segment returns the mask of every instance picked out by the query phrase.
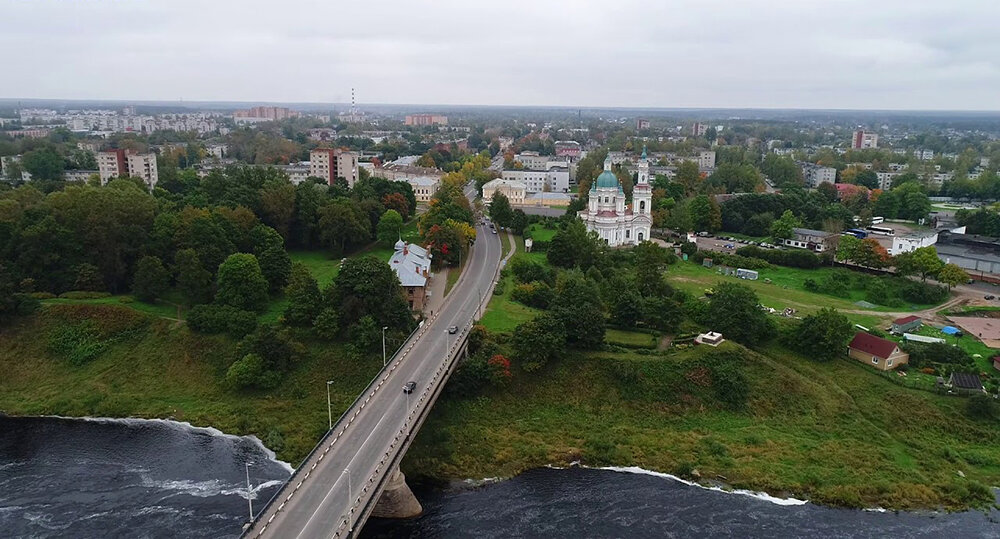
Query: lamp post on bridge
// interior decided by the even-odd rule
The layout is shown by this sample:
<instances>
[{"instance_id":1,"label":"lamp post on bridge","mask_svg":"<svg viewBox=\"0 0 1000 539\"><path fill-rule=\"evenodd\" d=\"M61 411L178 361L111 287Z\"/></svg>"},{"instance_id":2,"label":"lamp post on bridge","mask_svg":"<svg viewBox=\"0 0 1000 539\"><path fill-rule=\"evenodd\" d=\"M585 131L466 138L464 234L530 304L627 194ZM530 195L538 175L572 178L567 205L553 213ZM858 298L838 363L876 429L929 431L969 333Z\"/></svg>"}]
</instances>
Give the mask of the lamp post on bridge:
<instances>
[{"instance_id":1,"label":"lamp post on bridge","mask_svg":"<svg viewBox=\"0 0 1000 539\"><path fill-rule=\"evenodd\" d=\"M387 364L386 350L385 337L385 331L389 328L385 325L382 329L382 340L383 362L384 368Z\"/></svg>"},{"instance_id":2,"label":"lamp post on bridge","mask_svg":"<svg viewBox=\"0 0 1000 539\"><path fill-rule=\"evenodd\" d=\"M345 467L345 469L342 475L346 472L348 479L348 488L349 494L348 505L346 513L348 524L348 532L349 534L353 532L351 513L353 498L351 482L351 473L349 469Z\"/></svg>"},{"instance_id":3,"label":"lamp post on bridge","mask_svg":"<svg viewBox=\"0 0 1000 539\"><path fill-rule=\"evenodd\" d=\"M334 382L331 380L326 382L327 391L328 409L328 415L329 429L327 430L332 430L332 409L330 393L330 385Z\"/></svg>"},{"instance_id":4,"label":"lamp post on bridge","mask_svg":"<svg viewBox=\"0 0 1000 539\"><path fill-rule=\"evenodd\" d=\"M252 499L252 489L249 476L249 462L245 462L246 473L247 489L247 496L249 507L249 520L252 524L254 518L253 514Z\"/></svg>"}]
</instances>

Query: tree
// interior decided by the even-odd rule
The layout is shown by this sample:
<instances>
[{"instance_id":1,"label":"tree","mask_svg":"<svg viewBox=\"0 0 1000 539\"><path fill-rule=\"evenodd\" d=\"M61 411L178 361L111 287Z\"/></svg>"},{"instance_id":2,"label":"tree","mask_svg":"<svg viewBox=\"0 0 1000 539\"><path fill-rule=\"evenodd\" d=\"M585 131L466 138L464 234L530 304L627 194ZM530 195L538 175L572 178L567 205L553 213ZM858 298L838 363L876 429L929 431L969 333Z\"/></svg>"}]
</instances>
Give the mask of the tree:
<instances>
[{"instance_id":1,"label":"tree","mask_svg":"<svg viewBox=\"0 0 1000 539\"><path fill-rule=\"evenodd\" d=\"M651 241L644 241L632 249L635 261L636 280L640 294L645 297L662 295L670 291L663 278L663 271L668 259L676 259L670 252Z\"/></svg>"},{"instance_id":2,"label":"tree","mask_svg":"<svg viewBox=\"0 0 1000 539\"><path fill-rule=\"evenodd\" d=\"M409 217L411 207L406 197L401 193L396 192L384 195L381 201L383 206L388 210L395 210L401 217L404 220Z\"/></svg>"},{"instance_id":3,"label":"tree","mask_svg":"<svg viewBox=\"0 0 1000 539\"><path fill-rule=\"evenodd\" d=\"M848 340L853 333L853 325L845 316L833 309L824 308L816 313L806 316L795 330L795 345L805 356L820 360L829 360L843 354Z\"/></svg>"},{"instance_id":4,"label":"tree","mask_svg":"<svg viewBox=\"0 0 1000 539\"><path fill-rule=\"evenodd\" d=\"M969 276L964 269L953 263L949 263L942 266L937 275L937 280L947 285L949 290L954 286L968 282Z\"/></svg>"},{"instance_id":5,"label":"tree","mask_svg":"<svg viewBox=\"0 0 1000 539\"><path fill-rule=\"evenodd\" d=\"M868 169L859 171L856 175L854 183L872 189L879 188L877 175L875 171Z\"/></svg>"},{"instance_id":6,"label":"tree","mask_svg":"<svg viewBox=\"0 0 1000 539\"><path fill-rule=\"evenodd\" d=\"M553 236L546 254L547 260L551 265L567 268L578 266L582 269L586 269L593 265L597 256L597 240L588 233L584 224L576 218L567 223Z\"/></svg>"},{"instance_id":7,"label":"tree","mask_svg":"<svg viewBox=\"0 0 1000 539\"><path fill-rule=\"evenodd\" d=\"M515 359L521 364L521 368L528 373L539 369L552 359L557 358L564 348L566 343L566 328L560 319L550 314L542 314L534 319L519 325L515 328L511 343Z\"/></svg>"},{"instance_id":8,"label":"tree","mask_svg":"<svg viewBox=\"0 0 1000 539\"><path fill-rule=\"evenodd\" d=\"M135 296L142 301L151 302L160 297L169 289L170 281L170 275L158 257L150 256L145 256L139 260L135 274L132 290Z\"/></svg>"},{"instance_id":9,"label":"tree","mask_svg":"<svg viewBox=\"0 0 1000 539\"><path fill-rule=\"evenodd\" d=\"M336 308L340 329L345 330L352 324L366 316L371 316L378 327L388 327L402 331L409 330L413 323L409 307L396 274L383 260L370 256L347 259L343 262L339 274L325 293L326 298L325 305Z\"/></svg>"},{"instance_id":10,"label":"tree","mask_svg":"<svg viewBox=\"0 0 1000 539\"><path fill-rule=\"evenodd\" d=\"M775 240L788 239L793 237L793 229L801 226L801 221L795 217L791 210L786 210L782 213L781 217L773 222L770 229L770 234Z\"/></svg>"},{"instance_id":11,"label":"tree","mask_svg":"<svg viewBox=\"0 0 1000 539\"><path fill-rule=\"evenodd\" d=\"M853 259L854 262L862 266L879 269L889 265L891 258L886 249L873 238L865 238L858 243L858 248Z\"/></svg>"},{"instance_id":12,"label":"tree","mask_svg":"<svg viewBox=\"0 0 1000 539\"><path fill-rule=\"evenodd\" d=\"M923 282L926 282L927 276L937 274L943 267L945 263L939 259L935 246L928 246L915 249L912 253L912 263L916 273L920 275Z\"/></svg>"},{"instance_id":13,"label":"tree","mask_svg":"<svg viewBox=\"0 0 1000 539\"><path fill-rule=\"evenodd\" d=\"M174 268L177 289L185 299L188 305L193 305L210 302L212 289L212 274L202 266L197 253L194 249L182 249L177 251L174 257Z\"/></svg>"},{"instance_id":14,"label":"tree","mask_svg":"<svg viewBox=\"0 0 1000 539\"><path fill-rule=\"evenodd\" d=\"M284 312L284 319L287 324L297 326L311 326L322 308L322 297L316 279L305 265L301 263L294 263L292 267L289 282L285 289L285 294L290 303Z\"/></svg>"},{"instance_id":15,"label":"tree","mask_svg":"<svg viewBox=\"0 0 1000 539\"><path fill-rule=\"evenodd\" d=\"M702 179L698 167L697 163L685 160L678 167L675 180L683 187L685 194L689 196L699 191L701 186Z\"/></svg>"},{"instance_id":16,"label":"tree","mask_svg":"<svg viewBox=\"0 0 1000 539\"><path fill-rule=\"evenodd\" d=\"M283 248L277 247L271 247L257 255L260 268L263 275L267 281L271 292L278 292L285 286L288 280L291 270L292 263L289 255Z\"/></svg>"},{"instance_id":17,"label":"tree","mask_svg":"<svg viewBox=\"0 0 1000 539\"><path fill-rule=\"evenodd\" d=\"M599 289L593 281L586 279L580 271L562 272L557 280L557 293L550 306L551 313L561 320L566 330L566 339L568 343L582 349L596 349L603 343L605 331L605 320L603 306L601 302Z\"/></svg>"},{"instance_id":18,"label":"tree","mask_svg":"<svg viewBox=\"0 0 1000 539\"><path fill-rule=\"evenodd\" d=\"M61 179L66 164L64 159L54 149L48 148L44 148L26 152L22 158L20 164L24 171L29 172L33 179L50 180L54 180Z\"/></svg>"},{"instance_id":19,"label":"tree","mask_svg":"<svg viewBox=\"0 0 1000 539\"><path fill-rule=\"evenodd\" d=\"M690 200L688 204L688 209L694 228L700 231L704 231L715 232L721 228L721 212L713 197L705 195L699 195Z\"/></svg>"},{"instance_id":20,"label":"tree","mask_svg":"<svg viewBox=\"0 0 1000 539\"><path fill-rule=\"evenodd\" d=\"M268 283L262 273L257 258L252 254L238 253L229 256L219 267L217 278L217 291L215 301L221 305L228 305L239 309L259 312L263 310L268 300Z\"/></svg>"},{"instance_id":21,"label":"tree","mask_svg":"<svg viewBox=\"0 0 1000 539\"><path fill-rule=\"evenodd\" d=\"M507 197L502 193L495 193L489 207L489 215L493 222L498 226L503 227L507 227L511 226L513 218L513 211Z\"/></svg>"},{"instance_id":22,"label":"tree","mask_svg":"<svg viewBox=\"0 0 1000 539\"><path fill-rule=\"evenodd\" d=\"M273 181L266 184L260 191L260 210L259 214L264 223L273 228L287 241L291 238L291 230L294 218L296 194L295 187L286 181Z\"/></svg>"},{"instance_id":23,"label":"tree","mask_svg":"<svg viewBox=\"0 0 1000 539\"><path fill-rule=\"evenodd\" d=\"M333 249L335 254L339 255L344 253L347 248L361 245L370 239L371 231L369 220L359 213L357 209L345 200L330 203L318 209L319 220L317 226L319 237L323 244Z\"/></svg>"},{"instance_id":24,"label":"tree","mask_svg":"<svg viewBox=\"0 0 1000 539\"><path fill-rule=\"evenodd\" d=\"M380 244L387 247L392 246L396 241L400 239L403 222L402 216L395 209L389 209L383 214L378 223L376 235Z\"/></svg>"},{"instance_id":25,"label":"tree","mask_svg":"<svg viewBox=\"0 0 1000 539\"><path fill-rule=\"evenodd\" d=\"M759 307L760 303L758 298L751 288L741 284L723 282L714 287L714 293L709 301L708 318L711 329L722 333L725 337L747 345L753 345L761 342L773 336L775 329L773 323L766 313Z\"/></svg>"}]
</instances>

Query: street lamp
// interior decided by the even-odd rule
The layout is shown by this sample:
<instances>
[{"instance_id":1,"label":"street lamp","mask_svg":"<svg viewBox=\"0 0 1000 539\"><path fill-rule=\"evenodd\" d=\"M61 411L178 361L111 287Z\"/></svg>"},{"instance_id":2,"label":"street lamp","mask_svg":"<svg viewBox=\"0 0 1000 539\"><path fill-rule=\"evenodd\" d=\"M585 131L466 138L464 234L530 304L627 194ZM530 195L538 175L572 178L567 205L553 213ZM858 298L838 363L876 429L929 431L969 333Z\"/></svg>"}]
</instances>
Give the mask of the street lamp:
<instances>
[{"instance_id":1,"label":"street lamp","mask_svg":"<svg viewBox=\"0 0 1000 539\"><path fill-rule=\"evenodd\" d=\"M353 499L352 489L351 482L351 474L349 468L345 468L344 472L342 474L346 473L348 477L348 482L349 496L347 510L348 527L348 531L350 534L353 530L351 514Z\"/></svg>"},{"instance_id":2,"label":"street lamp","mask_svg":"<svg viewBox=\"0 0 1000 539\"><path fill-rule=\"evenodd\" d=\"M245 462L246 471L247 491L247 496L249 507L249 512L250 522L254 521L253 520L252 495L252 488L250 483L249 472L249 462Z\"/></svg>"},{"instance_id":3,"label":"street lamp","mask_svg":"<svg viewBox=\"0 0 1000 539\"><path fill-rule=\"evenodd\" d=\"M385 325L382 329L382 340L383 362L384 368L387 364L386 350L385 339L385 331L389 328Z\"/></svg>"},{"instance_id":4,"label":"street lamp","mask_svg":"<svg viewBox=\"0 0 1000 539\"><path fill-rule=\"evenodd\" d=\"M328 408L328 412L329 430L332 430L332 410L330 394L330 386L333 382L332 380L326 382L327 392Z\"/></svg>"}]
</instances>

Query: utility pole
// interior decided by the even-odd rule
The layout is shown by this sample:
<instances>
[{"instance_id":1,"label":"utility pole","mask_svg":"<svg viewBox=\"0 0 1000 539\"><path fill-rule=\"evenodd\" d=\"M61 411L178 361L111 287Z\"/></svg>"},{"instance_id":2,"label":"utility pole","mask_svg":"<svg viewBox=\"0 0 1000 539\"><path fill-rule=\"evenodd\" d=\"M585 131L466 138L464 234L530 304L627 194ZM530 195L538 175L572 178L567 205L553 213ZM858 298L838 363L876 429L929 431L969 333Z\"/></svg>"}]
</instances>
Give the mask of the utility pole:
<instances>
[{"instance_id":1,"label":"utility pole","mask_svg":"<svg viewBox=\"0 0 1000 539\"><path fill-rule=\"evenodd\" d=\"M385 331L389 328L385 325L382 329L382 340L383 362L384 368L387 364L386 350L385 337Z\"/></svg>"},{"instance_id":2,"label":"utility pole","mask_svg":"<svg viewBox=\"0 0 1000 539\"><path fill-rule=\"evenodd\" d=\"M332 430L332 410L330 394L330 386L334 381L327 381L326 384L327 387L328 413L329 430Z\"/></svg>"},{"instance_id":3,"label":"utility pole","mask_svg":"<svg viewBox=\"0 0 1000 539\"><path fill-rule=\"evenodd\" d=\"M249 472L249 462L245 463L246 470L247 492L247 496L249 507L249 512L250 522L252 522L254 517L253 518L252 495L252 488L250 483Z\"/></svg>"}]
</instances>

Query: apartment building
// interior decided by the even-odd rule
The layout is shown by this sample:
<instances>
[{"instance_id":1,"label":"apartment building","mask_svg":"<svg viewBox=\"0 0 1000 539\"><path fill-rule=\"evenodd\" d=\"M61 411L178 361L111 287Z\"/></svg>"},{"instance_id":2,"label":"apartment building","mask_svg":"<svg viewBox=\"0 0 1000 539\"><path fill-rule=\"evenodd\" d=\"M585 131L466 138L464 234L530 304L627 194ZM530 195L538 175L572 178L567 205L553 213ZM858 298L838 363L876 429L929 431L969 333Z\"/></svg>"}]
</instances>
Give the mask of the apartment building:
<instances>
[{"instance_id":1,"label":"apartment building","mask_svg":"<svg viewBox=\"0 0 1000 539\"><path fill-rule=\"evenodd\" d=\"M152 153L140 153L119 149L114 149L99 152L97 157L98 171L102 186L114 178L127 176L142 179L150 189L154 188L158 180L158 176L156 160L156 155Z\"/></svg>"},{"instance_id":2,"label":"apartment building","mask_svg":"<svg viewBox=\"0 0 1000 539\"><path fill-rule=\"evenodd\" d=\"M318 177L324 179L328 184L333 185L337 177L343 177L347 182L349 187L353 187L358 180L358 153L347 151L341 149L319 148L311 151L309 164L310 168L310 176Z\"/></svg>"},{"instance_id":3,"label":"apartment building","mask_svg":"<svg viewBox=\"0 0 1000 539\"><path fill-rule=\"evenodd\" d=\"M870 133L860 129L853 132L851 148L854 149L869 149L878 147L878 135L875 133Z\"/></svg>"},{"instance_id":4,"label":"apartment building","mask_svg":"<svg viewBox=\"0 0 1000 539\"><path fill-rule=\"evenodd\" d=\"M836 169L831 167L827 167L806 162L800 162L799 164L802 170L803 178L806 187L814 188L824 182L828 182L832 184L836 184Z\"/></svg>"},{"instance_id":5,"label":"apartment building","mask_svg":"<svg viewBox=\"0 0 1000 539\"><path fill-rule=\"evenodd\" d=\"M544 171L536 170L515 170L503 171L502 176L504 180L523 183L527 193L550 192L563 193L567 193L569 189L570 176L568 167L554 167Z\"/></svg>"},{"instance_id":6,"label":"apartment building","mask_svg":"<svg viewBox=\"0 0 1000 539\"><path fill-rule=\"evenodd\" d=\"M441 125L448 125L448 117L443 115L427 114L415 114L411 115L406 115L404 123L408 126L418 126Z\"/></svg>"}]
</instances>

